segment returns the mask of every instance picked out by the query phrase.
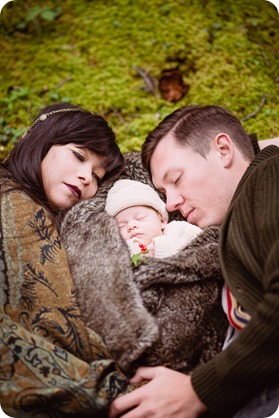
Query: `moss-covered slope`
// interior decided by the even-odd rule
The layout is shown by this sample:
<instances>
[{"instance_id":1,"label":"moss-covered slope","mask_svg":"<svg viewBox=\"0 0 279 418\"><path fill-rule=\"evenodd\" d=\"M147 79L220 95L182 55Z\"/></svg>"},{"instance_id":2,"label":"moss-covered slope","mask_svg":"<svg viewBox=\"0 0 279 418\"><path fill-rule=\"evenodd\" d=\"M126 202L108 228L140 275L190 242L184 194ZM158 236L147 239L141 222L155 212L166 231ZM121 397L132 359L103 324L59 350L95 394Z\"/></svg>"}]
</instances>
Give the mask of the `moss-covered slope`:
<instances>
[{"instance_id":1,"label":"moss-covered slope","mask_svg":"<svg viewBox=\"0 0 279 418\"><path fill-rule=\"evenodd\" d=\"M274 5L264 0L150 0L67 0L61 1L15 0L7 4L2 11L0 19L0 62L1 66L0 83L0 123L1 157L7 152L22 130L27 127L39 108L57 101L68 101L93 111L99 112L111 122L116 133L122 151L139 149L148 131L154 128L161 119L178 107L189 104L218 104L226 106L241 119L255 112L255 116L242 122L249 133L256 132L261 139L279 135L279 15ZM161 98L157 87L157 93L149 89L145 79L139 73L138 66L149 75L149 80L158 81L163 69L178 68L182 72L184 81L191 87L181 100L175 103L170 103Z\"/></svg>"}]
</instances>

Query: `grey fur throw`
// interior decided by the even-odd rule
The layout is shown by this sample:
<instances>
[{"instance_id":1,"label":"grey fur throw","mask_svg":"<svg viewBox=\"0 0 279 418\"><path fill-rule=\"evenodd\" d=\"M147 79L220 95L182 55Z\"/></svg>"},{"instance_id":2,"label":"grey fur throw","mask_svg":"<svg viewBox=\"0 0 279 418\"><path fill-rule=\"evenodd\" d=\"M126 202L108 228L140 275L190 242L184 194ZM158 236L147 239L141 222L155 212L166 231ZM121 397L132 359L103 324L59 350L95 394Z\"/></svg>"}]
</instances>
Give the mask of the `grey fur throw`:
<instances>
[{"instance_id":1,"label":"grey fur throw","mask_svg":"<svg viewBox=\"0 0 279 418\"><path fill-rule=\"evenodd\" d=\"M66 250L76 290L82 316L87 325L102 336L109 349L123 370L130 375L138 365L166 365L188 374L197 366L211 359L222 347L227 327L227 321L222 309L220 295L223 282L218 261L218 239L219 229L215 227L207 228L189 245L173 256L162 259L149 259L134 269L131 264L129 252L125 242L121 237L115 220L104 211L106 194L111 185L107 183L101 187L96 197L76 205L66 214L61 227L61 237ZM122 177L135 179L152 185L147 174L141 165L139 153L126 154L126 167ZM179 219L180 214L172 215L172 219Z\"/></svg>"}]
</instances>

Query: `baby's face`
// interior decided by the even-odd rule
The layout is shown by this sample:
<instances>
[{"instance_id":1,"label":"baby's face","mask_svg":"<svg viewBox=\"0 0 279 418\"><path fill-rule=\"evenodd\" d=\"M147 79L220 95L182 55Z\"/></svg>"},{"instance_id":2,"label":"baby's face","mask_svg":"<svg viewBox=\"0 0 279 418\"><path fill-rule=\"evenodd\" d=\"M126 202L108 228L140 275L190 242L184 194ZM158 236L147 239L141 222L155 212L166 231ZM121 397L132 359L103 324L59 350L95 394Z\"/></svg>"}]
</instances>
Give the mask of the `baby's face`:
<instances>
[{"instance_id":1,"label":"baby's face","mask_svg":"<svg viewBox=\"0 0 279 418\"><path fill-rule=\"evenodd\" d=\"M134 206L125 209L118 213L115 217L120 230L121 235L126 241L130 239L135 237L140 240L143 244L148 245L152 240L155 237L163 234L163 230L167 222L156 210L150 207L146 206Z\"/></svg>"}]
</instances>

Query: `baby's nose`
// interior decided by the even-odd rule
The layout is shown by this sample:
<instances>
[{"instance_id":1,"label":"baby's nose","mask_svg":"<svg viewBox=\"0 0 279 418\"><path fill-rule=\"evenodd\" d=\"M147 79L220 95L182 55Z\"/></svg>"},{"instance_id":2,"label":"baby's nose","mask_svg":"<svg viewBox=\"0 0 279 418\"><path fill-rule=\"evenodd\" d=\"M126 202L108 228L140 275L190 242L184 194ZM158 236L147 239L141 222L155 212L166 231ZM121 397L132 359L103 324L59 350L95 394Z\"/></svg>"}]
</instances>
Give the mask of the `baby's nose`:
<instances>
[{"instance_id":1,"label":"baby's nose","mask_svg":"<svg viewBox=\"0 0 279 418\"><path fill-rule=\"evenodd\" d=\"M130 231L136 228L136 227L135 223L131 223L130 225L129 223L128 230L129 231Z\"/></svg>"}]
</instances>

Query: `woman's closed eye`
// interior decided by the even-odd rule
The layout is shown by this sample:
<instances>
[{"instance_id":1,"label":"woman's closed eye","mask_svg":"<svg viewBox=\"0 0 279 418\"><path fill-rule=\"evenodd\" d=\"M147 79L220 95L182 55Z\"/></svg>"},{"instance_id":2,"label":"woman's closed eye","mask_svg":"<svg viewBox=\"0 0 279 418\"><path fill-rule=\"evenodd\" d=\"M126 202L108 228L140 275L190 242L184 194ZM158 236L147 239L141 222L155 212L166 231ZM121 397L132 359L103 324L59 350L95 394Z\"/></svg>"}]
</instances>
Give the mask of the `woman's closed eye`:
<instances>
[{"instance_id":1,"label":"woman's closed eye","mask_svg":"<svg viewBox=\"0 0 279 418\"><path fill-rule=\"evenodd\" d=\"M94 172L92 172L92 177L96 179L98 187L99 186L100 186L102 180L99 176L99 175Z\"/></svg>"},{"instance_id":2,"label":"woman's closed eye","mask_svg":"<svg viewBox=\"0 0 279 418\"><path fill-rule=\"evenodd\" d=\"M84 160L85 159L83 154L75 150L72 150L73 154L81 161L83 162Z\"/></svg>"},{"instance_id":3,"label":"woman's closed eye","mask_svg":"<svg viewBox=\"0 0 279 418\"><path fill-rule=\"evenodd\" d=\"M84 157L83 153L80 152L75 150L72 150L72 151L76 158L77 157L79 161L83 162L85 161L85 157ZM92 174L92 179L93 177L96 181L98 186L100 186L101 182L101 179L99 175L93 171Z\"/></svg>"}]
</instances>

